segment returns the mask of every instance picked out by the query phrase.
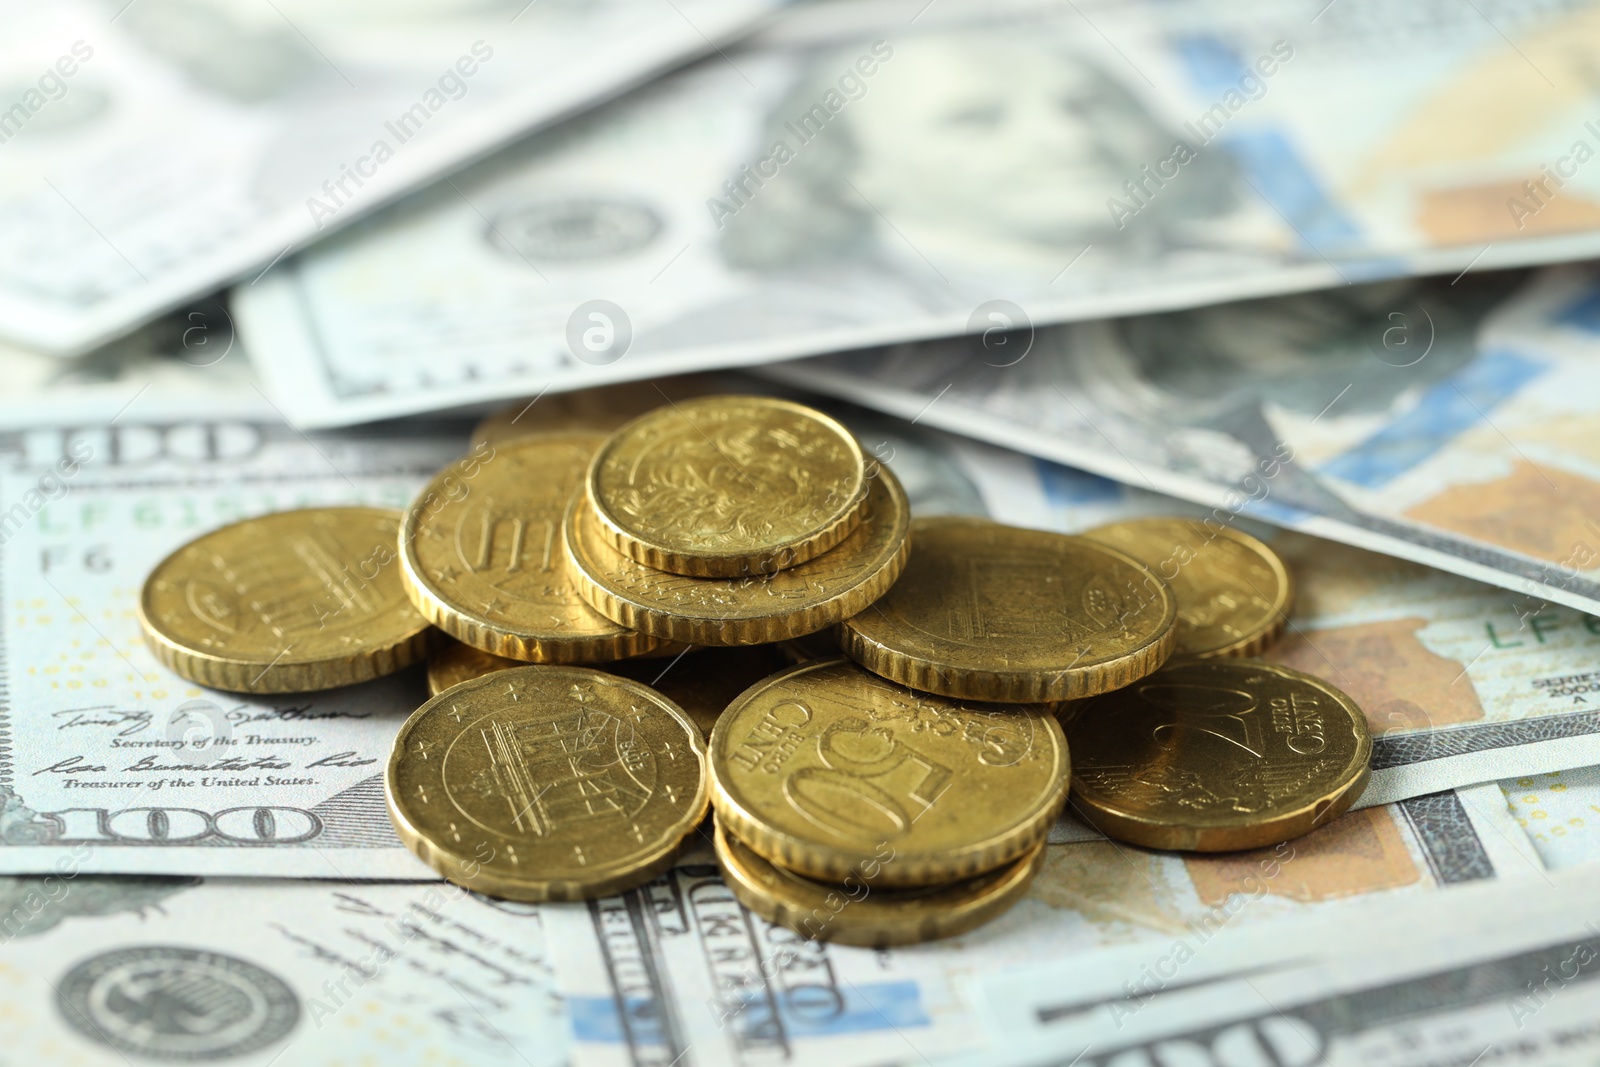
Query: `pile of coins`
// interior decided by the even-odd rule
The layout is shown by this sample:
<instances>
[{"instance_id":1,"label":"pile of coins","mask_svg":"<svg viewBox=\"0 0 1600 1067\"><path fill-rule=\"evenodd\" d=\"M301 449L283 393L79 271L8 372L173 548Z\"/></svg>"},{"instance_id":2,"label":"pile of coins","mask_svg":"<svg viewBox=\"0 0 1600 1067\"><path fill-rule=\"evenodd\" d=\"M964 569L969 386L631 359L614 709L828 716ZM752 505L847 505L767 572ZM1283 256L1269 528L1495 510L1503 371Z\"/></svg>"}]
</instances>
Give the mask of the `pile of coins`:
<instances>
[{"instance_id":1,"label":"pile of coins","mask_svg":"<svg viewBox=\"0 0 1600 1067\"><path fill-rule=\"evenodd\" d=\"M609 895L657 876L715 810L712 845L729 886L750 910L809 937L880 946L958 934L1001 913L1024 894L1071 788L1073 811L1109 836L1148 847L1212 850L1256 847L1309 831L1346 809L1365 785L1371 745L1360 709L1321 680L1250 658L1282 632L1292 598L1289 574L1265 544L1216 522L1160 518L1114 524L1073 537L964 518L913 518L904 490L833 418L793 402L769 397L704 395L645 409L618 427L578 419L522 434L503 415L484 425L467 455L436 475L402 515L364 507L307 509L252 519L203 535L154 568L139 608L148 643L174 671L210 687L260 693L328 688L375 678L427 657L430 698L399 729L385 775L389 812L405 845L448 879L489 894L533 902Z\"/></svg>"}]
</instances>

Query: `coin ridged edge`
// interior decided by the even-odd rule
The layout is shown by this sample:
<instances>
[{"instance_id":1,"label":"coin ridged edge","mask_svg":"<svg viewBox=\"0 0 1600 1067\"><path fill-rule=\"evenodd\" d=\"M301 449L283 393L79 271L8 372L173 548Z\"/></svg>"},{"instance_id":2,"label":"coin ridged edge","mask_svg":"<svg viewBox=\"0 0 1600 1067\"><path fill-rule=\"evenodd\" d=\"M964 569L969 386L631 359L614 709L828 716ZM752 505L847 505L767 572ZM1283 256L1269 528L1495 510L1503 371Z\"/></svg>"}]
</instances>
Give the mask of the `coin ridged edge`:
<instances>
[{"instance_id":1,"label":"coin ridged edge","mask_svg":"<svg viewBox=\"0 0 1600 1067\"><path fill-rule=\"evenodd\" d=\"M1233 826L1177 826L1122 812L1112 807L1085 803L1076 777L1071 783L1070 804L1074 814L1110 838L1143 847L1173 851L1214 852L1240 851L1279 844L1321 828L1350 809L1370 782L1373 745L1363 710L1347 694L1318 677L1278 664L1261 662L1262 669L1308 679L1335 698L1337 703L1363 727L1350 763L1358 766L1355 776L1336 792L1311 804L1244 828ZM1205 663L1205 658L1193 657L1191 663Z\"/></svg>"},{"instance_id":2,"label":"coin ridged edge","mask_svg":"<svg viewBox=\"0 0 1600 1067\"><path fill-rule=\"evenodd\" d=\"M1196 654L1199 658L1248 657L1257 656L1278 641L1287 627L1294 605L1296 591L1293 577L1281 556L1260 540L1242 531L1225 528L1223 534L1255 551L1275 573L1283 591L1281 605L1275 607L1272 621L1266 628L1234 644Z\"/></svg>"},{"instance_id":3,"label":"coin ridged edge","mask_svg":"<svg viewBox=\"0 0 1600 1067\"><path fill-rule=\"evenodd\" d=\"M1350 809L1370 782L1370 742L1368 743L1368 762L1347 785L1338 792L1314 804L1246 828L1247 833L1236 827L1173 827L1082 802L1075 784L1071 796L1071 808L1074 814L1109 838L1142 847L1159 850L1210 853L1243 851L1271 846L1297 838L1327 825Z\"/></svg>"},{"instance_id":4,"label":"coin ridged edge","mask_svg":"<svg viewBox=\"0 0 1600 1067\"><path fill-rule=\"evenodd\" d=\"M1176 645L1176 627L1170 624L1162 633L1126 656L1089 668L1069 668L1055 671L1005 672L948 667L885 647L844 622L836 629L841 649L854 661L875 674L909 687L952 698L1004 703L1046 703L1090 697L1124 687L1158 670L1170 657Z\"/></svg>"},{"instance_id":5,"label":"coin ridged edge","mask_svg":"<svg viewBox=\"0 0 1600 1067\"><path fill-rule=\"evenodd\" d=\"M1083 667L1072 665L1060 668L1001 671L943 665L930 658L897 649L859 633L846 617L838 627L837 635L842 652L874 674L913 688L952 698L1002 703L1048 703L1094 696L1123 687L1159 669L1176 648L1176 598L1169 586L1146 564L1117 548L1075 537L1140 572L1163 594L1165 607L1162 629L1142 646L1106 662Z\"/></svg>"},{"instance_id":6,"label":"coin ridged edge","mask_svg":"<svg viewBox=\"0 0 1600 1067\"><path fill-rule=\"evenodd\" d=\"M1286 628L1293 609L1296 590L1292 576L1281 556L1269 546L1252 535L1230 527L1222 527L1216 536L1226 537L1251 550L1273 571L1283 591L1281 605L1274 607L1271 621L1267 627L1231 644L1197 652L1183 652L1184 656L1198 658L1241 658L1257 656L1277 642ZM1146 516L1104 524L1076 535L1106 547L1126 551L1112 541L1101 541L1093 535L1100 530L1152 519L1162 519L1166 516ZM1172 516L1198 523L1202 520L1179 516Z\"/></svg>"},{"instance_id":7,"label":"coin ridged edge","mask_svg":"<svg viewBox=\"0 0 1600 1067\"><path fill-rule=\"evenodd\" d=\"M527 881L510 878L438 846L413 825L393 794L397 767L404 754L404 741L416 721L439 701L438 696L430 698L407 718L397 733L385 769L383 781L386 809L398 837L415 856L451 883L498 898L530 903L573 902L611 895L646 883L673 866L685 843L703 821L710 808L709 758L701 732L691 717L674 701L645 684L595 671L610 681L647 689L685 727L691 752L701 761L699 796L691 817L683 818L684 834L638 864L605 877L590 879L556 878ZM468 867L476 865L478 874L469 873Z\"/></svg>"},{"instance_id":8,"label":"coin ridged edge","mask_svg":"<svg viewBox=\"0 0 1600 1067\"><path fill-rule=\"evenodd\" d=\"M401 583L414 608L429 622L451 636L474 648L524 663L563 664L599 663L632 657L657 647L661 641L636 629L617 634L572 638L520 633L510 627L498 625L458 607L441 595L424 576L415 549L419 520L416 500L403 510L398 536ZM507 447L544 444L571 439L595 440L599 434L573 432L548 434L518 440ZM422 499L433 482L417 496ZM444 469L450 472L459 460Z\"/></svg>"},{"instance_id":9,"label":"coin ridged edge","mask_svg":"<svg viewBox=\"0 0 1600 1067\"><path fill-rule=\"evenodd\" d=\"M570 503L563 525L563 546L581 595L597 612L620 625L664 639L709 646L732 646L773 643L817 632L865 609L891 587L904 568L910 553L909 505L899 484L884 468L882 472L899 506L891 521L905 524L907 531L885 563L857 584L836 593L827 600L790 613L743 619L688 618L634 603L613 592L586 569L572 542L589 500L580 494ZM721 582L729 579L701 579Z\"/></svg>"},{"instance_id":10,"label":"coin ridged edge","mask_svg":"<svg viewBox=\"0 0 1600 1067\"><path fill-rule=\"evenodd\" d=\"M452 637L479 650L528 664L574 665L603 663L633 657L653 649L661 643L657 638L634 629L613 635L592 637L579 640L526 636L492 626L435 599L432 594L412 573L409 561L402 555L402 582L413 605L429 622Z\"/></svg>"},{"instance_id":11,"label":"coin ridged edge","mask_svg":"<svg viewBox=\"0 0 1600 1067\"><path fill-rule=\"evenodd\" d=\"M715 756L723 736L742 704L761 689L783 677L848 662L844 656L829 660L801 664L755 683L736 698L720 716L707 745L707 765L712 808L744 844L770 862L810 878L840 882L874 856L817 843L768 826L744 808L720 778ZM1053 796L1006 831L960 849L953 860L949 851L919 859L899 855L875 880L884 887L907 888L941 884L986 873L1010 861L1044 839L1067 801L1072 768L1066 737L1055 716L1042 708L1039 720L1046 731L1053 731L1064 763Z\"/></svg>"},{"instance_id":12,"label":"coin ridged edge","mask_svg":"<svg viewBox=\"0 0 1600 1067\"><path fill-rule=\"evenodd\" d=\"M1020 900L1042 866L1046 845L1040 840L1030 853L1024 853L984 896L929 914L915 925L886 916L881 925L832 921L850 912L850 904L872 900L870 894L854 899L842 887L838 894L844 902L837 910L828 907L826 896L808 911L801 903L785 900L767 892L730 844L742 847L759 862L771 863L730 832L718 821L715 829L714 846L718 867L730 891L744 908L805 938L878 949L959 936L999 916ZM807 922L816 924L823 908L829 909L817 929L807 929ZM858 874L863 887L882 884Z\"/></svg>"},{"instance_id":13,"label":"coin ridged edge","mask_svg":"<svg viewBox=\"0 0 1600 1067\"><path fill-rule=\"evenodd\" d=\"M430 634L425 625L395 644L306 663L246 663L225 660L184 648L153 627L141 602L138 609L138 618L148 647L162 664L188 680L213 689L247 693L313 692L373 680L393 673L425 658Z\"/></svg>"},{"instance_id":14,"label":"coin ridged edge","mask_svg":"<svg viewBox=\"0 0 1600 1067\"><path fill-rule=\"evenodd\" d=\"M623 529L602 504L597 484L600 468L610 447L638 423L660 416L659 410L644 413L618 428L595 453L584 478L583 491L589 498L596 528L607 544L619 553L652 568L684 576L712 578L734 578L766 574L811 560L842 542L860 523L870 485L865 454L853 434L835 419L808 406L776 397L721 394L694 398L693 404L728 397L799 412L829 426L851 447L863 473L856 490L839 515L826 526L806 536L756 554L728 554L669 548Z\"/></svg>"},{"instance_id":15,"label":"coin ridged edge","mask_svg":"<svg viewBox=\"0 0 1600 1067\"><path fill-rule=\"evenodd\" d=\"M1045 840L1066 801L1068 790L1065 780L1056 798L1009 832L962 849L957 857L944 856L914 860L897 854L894 863L886 866L875 882L886 888L913 888L937 885L985 874L1011 861ZM768 827L748 814L729 796L712 769L711 805L717 816L749 848L768 861L809 878L837 882L856 873L862 863L873 858L870 853L852 853L804 841Z\"/></svg>"}]
</instances>

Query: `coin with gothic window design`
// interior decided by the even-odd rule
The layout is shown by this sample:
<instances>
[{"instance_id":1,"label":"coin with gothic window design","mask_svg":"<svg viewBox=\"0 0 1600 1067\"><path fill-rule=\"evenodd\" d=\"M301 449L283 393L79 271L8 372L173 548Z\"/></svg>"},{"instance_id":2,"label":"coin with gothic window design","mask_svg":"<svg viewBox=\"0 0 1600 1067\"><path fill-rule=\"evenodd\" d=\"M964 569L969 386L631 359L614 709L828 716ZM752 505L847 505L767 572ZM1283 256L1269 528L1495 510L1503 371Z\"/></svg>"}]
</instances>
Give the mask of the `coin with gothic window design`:
<instances>
[{"instance_id":1,"label":"coin with gothic window design","mask_svg":"<svg viewBox=\"0 0 1600 1067\"><path fill-rule=\"evenodd\" d=\"M405 722L395 740L385 778L387 807L402 842L453 883L491 895L526 901L575 900L617 892L646 881L670 865L681 842L702 820L709 802L702 733L677 705L643 684L588 668L569 666L519 666L459 683L428 701Z\"/></svg>"}]
</instances>

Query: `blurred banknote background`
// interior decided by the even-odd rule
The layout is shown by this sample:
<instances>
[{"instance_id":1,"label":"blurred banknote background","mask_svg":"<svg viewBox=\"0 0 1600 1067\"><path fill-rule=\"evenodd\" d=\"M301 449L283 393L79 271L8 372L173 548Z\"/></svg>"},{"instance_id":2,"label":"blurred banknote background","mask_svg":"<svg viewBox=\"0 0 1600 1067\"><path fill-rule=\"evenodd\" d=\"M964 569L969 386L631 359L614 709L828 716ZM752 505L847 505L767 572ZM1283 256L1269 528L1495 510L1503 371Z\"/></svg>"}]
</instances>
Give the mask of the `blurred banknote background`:
<instances>
[{"instance_id":1,"label":"blurred banknote background","mask_svg":"<svg viewBox=\"0 0 1600 1067\"><path fill-rule=\"evenodd\" d=\"M646 1065L1596 1063L1600 1054L1600 345L1600 6L1582 2L795 0L71 0L0 3L0 979L9 1026L0 1062L459 1063ZM1153 852L1106 839L1069 813L1055 824L1028 895L997 921L946 941L878 950L804 940L739 905L703 833L648 886L582 903L514 904L452 887L403 847L385 807L383 770L399 726L428 694L420 671L294 697L209 691L164 667L140 637L139 588L155 563L205 530L289 507L360 503L400 509L478 434L620 422L658 404L730 391L788 396L830 412L903 481L917 515L968 514L1066 534L1150 514L1213 517L1257 535L1287 562L1299 586L1285 635L1264 657L1328 679L1361 705L1373 737L1372 780L1351 811L1277 848L1213 855ZM229 748L188 749L195 728Z\"/></svg>"}]
</instances>

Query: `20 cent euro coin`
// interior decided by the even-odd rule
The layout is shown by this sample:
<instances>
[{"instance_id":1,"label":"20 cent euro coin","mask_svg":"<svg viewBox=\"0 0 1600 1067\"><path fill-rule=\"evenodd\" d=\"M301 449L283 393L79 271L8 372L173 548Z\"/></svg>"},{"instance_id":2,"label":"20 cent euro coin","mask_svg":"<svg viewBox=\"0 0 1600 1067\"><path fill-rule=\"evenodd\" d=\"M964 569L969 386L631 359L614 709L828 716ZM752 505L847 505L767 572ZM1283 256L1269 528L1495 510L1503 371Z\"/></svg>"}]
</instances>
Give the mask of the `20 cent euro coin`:
<instances>
[{"instance_id":1,"label":"20 cent euro coin","mask_svg":"<svg viewBox=\"0 0 1600 1067\"><path fill-rule=\"evenodd\" d=\"M521 666L461 682L424 704L401 727L384 777L389 813L404 844L452 882L495 896L524 901L573 900L614 893L649 880L670 865L681 842L704 817L709 799L701 732L674 703L640 683L578 666Z\"/></svg>"}]
</instances>

